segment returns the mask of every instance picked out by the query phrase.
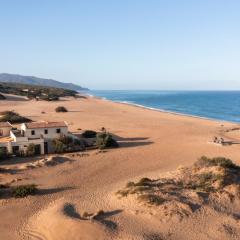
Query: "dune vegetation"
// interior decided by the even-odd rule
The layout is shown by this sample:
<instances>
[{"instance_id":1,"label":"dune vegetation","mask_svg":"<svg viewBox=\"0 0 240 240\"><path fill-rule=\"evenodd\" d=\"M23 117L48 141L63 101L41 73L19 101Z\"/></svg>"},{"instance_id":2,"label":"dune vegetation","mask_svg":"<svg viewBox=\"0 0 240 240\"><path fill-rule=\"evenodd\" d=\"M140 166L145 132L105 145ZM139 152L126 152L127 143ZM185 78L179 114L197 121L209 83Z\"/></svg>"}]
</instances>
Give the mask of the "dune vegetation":
<instances>
[{"instance_id":1,"label":"dune vegetation","mask_svg":"<svg viewBox=\"0 0 240 240\"><path fill-rule=\"evenodd\" d=\"M38 99L42 100L51 101L57 100L61 97L71 96L75 96L78 92L72 90L60 88L33 85L16 83L9 83L1 82L0 85L0 90L2 93L18 95L23 96L25 96L30 99Z\"/></svg>"},{"instance_id":2,"label":"dune vegetation","mask_svg":"<svg viewBox=\"0 0 240 240\"><path fill-rule=\"evenodd\" d=\"M117 194L122 197L134 196L137 202L145 204L149 206L153 205L165 207L170 204L174 204L174 203L187 205L191 210L195 206L199 206L203 203L199 199L204 195L205 204L207 203L214 202L214 198L223 195L227 195L231 201L240 194L240 167L236 165L229 159L221 157L211 158L203 156L191 167L181 168L174 172L171 177L155 179L145 178L140 179L138 182L128 182L124 189L118 191Z\"/></svg>"},{"instance_id":3,"label":"dune vegetation","mask_svg":"<svg viewBox=\"0 0 240 240\"><path fill-rule=\"evenodd\" d=\"M4 111L0 113L0 122L10 122L12 124L18 123L22 123L31 122L32 120L23 116L22 116L17 113L13 111Z\"/></svg>"}]
</instances>

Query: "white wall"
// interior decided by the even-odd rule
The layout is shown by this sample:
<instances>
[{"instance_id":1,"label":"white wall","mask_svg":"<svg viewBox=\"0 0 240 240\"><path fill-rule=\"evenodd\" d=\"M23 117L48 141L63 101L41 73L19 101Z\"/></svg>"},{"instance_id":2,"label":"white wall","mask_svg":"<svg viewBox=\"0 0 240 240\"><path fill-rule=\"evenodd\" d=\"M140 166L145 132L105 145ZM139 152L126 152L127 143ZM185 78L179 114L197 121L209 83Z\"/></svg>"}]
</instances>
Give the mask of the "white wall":
<instances>
[{"instance_id":1,"label":"white wall","mask_svg":"<svg viewBox=\"0 0 240 240\"><path fill-rule=\"evenodd\" d=\"M32 144L33 143L35 145L40 145L41 147L41 154L44 154L44 140L42 139L35 139L37 140L33 140L24 142L25 141L21 142L11 142L11 149L13 146L19 146L19 149L25 152L27 149L28 145ZM11 152L12 154L12 148L10 152L9 150L10 154Z\"/></svg>"},{"instance_id":2,"label":"white wall","mask_svg":"<svg viewBox=\"0 0 240 240\"><path fill-rule=\"evenodd\" d=\"M1 127L0 130L2 130L3 134L4 135L0 136L1 137L5 137L10 136L10 131L12 127Z\"/></svg>"},{"instance_id":3,"label":"white wall","mask_svg":"<svg viewBox=\"0 0 240 240\"><path fill-rule=\"evenodd\" d=\"M28 138L26 137L21 137L23 136L19 137L15 137L17 136L11 131L10 132L10 137L14 139L15 142L21 142L28 141Z\"/></svg>"},{"instance_id":4,"label":"white wall","mask_svg":"<svg viewBox=\"0 0 240 240\"><path fill-rule=\"evenodd\" d=\"M22 125L21 128L25 132L25 136L29 138L40 138L41 136L46 139L52 139L58 137L62 134L67 135L68 133L68 127L63 127L47 128L43 128L29 129L24 127L24 125ZM61 133L60 134L56 133L57 128L58 129L61 129ZM35 132L35 135L32 135L32 130L36 131ZM45 129L49 131L48 132L46 135L45 133Z\"/></svg>"}]
</instances>

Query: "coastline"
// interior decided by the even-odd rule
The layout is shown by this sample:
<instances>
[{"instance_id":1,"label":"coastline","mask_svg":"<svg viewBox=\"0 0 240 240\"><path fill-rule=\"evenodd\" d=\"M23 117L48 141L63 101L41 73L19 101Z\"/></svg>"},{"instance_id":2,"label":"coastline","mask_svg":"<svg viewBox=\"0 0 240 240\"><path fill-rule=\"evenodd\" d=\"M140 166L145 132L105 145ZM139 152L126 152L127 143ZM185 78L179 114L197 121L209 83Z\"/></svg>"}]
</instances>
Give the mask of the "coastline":
<instances>
[{"instance_id":1,"label":"coastline","mask_svg":"<svg viewBox=\"0 0 240 240\"><path fill-rule=\"evenodd\" d=\"M76 237L79 231L91 235L90 230L86 230L79 219L75 220L63 214L65 204L71 204L80 215L86 212L96 212L101 209L107 212L112 212L123 208L120 201L116 197L115 193L124 186L127 182L145 177L157 179L165 174L176 170L180 166L190 166L200 157L204 155L211 157L221 156L232 159L235 163L239 164L239 145L222 146L208 143L215 136L219 136L220 130L232 127L236 125L228 122L222 128L221 123L211 120L152 110L127 104L118 103L93 97L75 99L71 98L65 98L59 101L52 102L40 101L0 101L0 111L11 109L22 115L37 121L66 121L69 125L69 131L74 133L84 130L92 130L99 131L104 126L119 143L120 147L116 149L108 149L104 151L94 150L81 153L58 154L68 161L49 167L45 166L31 169L22 170L22 166L27 162L36 163L39 159L24 158L16 162L1 162L0 167L9 169L14 167L14 173L0 173L0 184L13 181L12 185L35 184L42 190L41 194L22 199L0 199L0 214L5 217L0 219L0 238L12 240L19 239L19 232L24 234L36 228L41 236L49 236L48 228L46 228L44 219L48 219L49 226L53 224L56 228L51 234L51 239L66 239L70 225ZM119 231L120 237L115 239L132 239L136 236L154 230L159 231L159 228L148 224L141 220L143 215L133 214L127 208L113 216L107 218L122 227ZM69 110L65 113L56 113L55 108L62 105ZM191 228L191 217L184 222L186 228ZM33 224L31 229L26 229L25 222L29 227L29 223ZM138 223L133 228L129 221ZM181 228L181 223L174 223L176 227ZM89 227L98 228L92 222ZM32 216L43 216L37 220Z\"/></svg>"},{"instance_id":2,"label":"coastline","mask_svg":"<svg viewBox=\"0 0 240 240\"><path fill-rule=\"evenodd\" d=\"M118 104L122 104L144 109L157 112L172 114L174 115L188 117L200 119L212 121L220 123L225 123L238 124L237 122L225 120L218 119L214 118L206 117L195 115L194 115L183 113L171 111L166 110L158 108L144 106L144 105L133 103L126 101L116 101L108 99L104 97L100 97L92 95L87 95L88 97L97 99L105 101L107 101Z\"/></svg>"}]
</instances>

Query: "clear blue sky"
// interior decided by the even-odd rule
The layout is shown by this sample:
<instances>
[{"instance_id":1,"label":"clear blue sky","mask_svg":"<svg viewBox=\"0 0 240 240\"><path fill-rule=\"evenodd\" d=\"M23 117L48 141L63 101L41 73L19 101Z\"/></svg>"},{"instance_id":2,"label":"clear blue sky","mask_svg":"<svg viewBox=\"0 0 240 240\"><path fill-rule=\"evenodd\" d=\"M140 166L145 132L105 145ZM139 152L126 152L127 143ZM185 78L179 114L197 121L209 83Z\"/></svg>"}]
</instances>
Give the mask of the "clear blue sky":
<instances>
[{"instance_id":1,"label":"clear blue sky","mask_svg":"<svg viewBox=\"0 0 240 240\"><path fill-rule=\"evenodd\" d=\"M56 79L65 82L73 82L94 89L235 89L240 89L240 0L118 0L94 0L43 0L39 1L31 0L0 0L0 72L16 73Z\"/></svg>"}]
</instances>

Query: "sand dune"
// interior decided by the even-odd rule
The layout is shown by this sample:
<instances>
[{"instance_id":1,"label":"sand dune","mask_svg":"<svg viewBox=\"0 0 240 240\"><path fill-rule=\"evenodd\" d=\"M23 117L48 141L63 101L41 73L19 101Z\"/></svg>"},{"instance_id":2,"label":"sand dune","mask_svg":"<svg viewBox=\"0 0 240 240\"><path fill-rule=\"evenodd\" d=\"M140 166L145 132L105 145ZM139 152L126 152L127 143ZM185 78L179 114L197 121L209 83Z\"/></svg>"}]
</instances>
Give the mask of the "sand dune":
<instances>
[{"instance_id":1,"label":"sand dune","mask_svg":"<svg viewBox=\"0 0 240 240\"><path fill-rule=\"evenodd\" d=\"M104 225L96 221L83 220L77 212L75 212L74 206L63 200L58 200L47 207L43 210L37 213L30 219L28 223L23 229L23 237L33 239L49 239L47 240L56 239L63 240L67 239L78 240L99 240L110 239L110 233L107 234L107 231Z\"/></svg>"},{"instance_id":2,"label":"sand dune","mask_svg":"<svg viewBox=\"0 0 240 240\"><path fill-rule=\"evenodd\" d=\"M15 179L21 179L20 184L17 180L11 185L35 183L40 189L45 189L38 194L22 199L0 199L0 235L0 239L8 240L23 239L110 239L132 240L161 239L173 240L190 239L239 239L239 218L231 213L238 212L239 203L223 198L220 211L212 206L218 206L218 196L214 197L215 204L211 205L205 203L201 197L189 193L188 199L201 206L195 210L177 199L170 205L166 205L166 209L160 211L154 207L139 204L133 197L118 199L115 193L130 181L137 181L141 178L146 177L154 179L170 176L179 166L190 167L202 154L211 157L222 156L233 159L234 163L240 164L240 149L238 144L226 146L211 143L214 136L231 135L231 139L238 139L237 130L233 134L223 130L236 128L236 124L207 120L167 113L163 113L92 98L87 99L66 99L61 102L69 111L68 113L56 113L55 109L60 103L56 102L32 101L0 101L0 111L12 109L21 114L34 120L67 121L71 131L77 132L79 128L86 129L98 130L104 127L113 134L119 140L120 148L100 152L92 151L82 155L74 154L67 154L56 159L46 158L51 161L41 161L35 159L30 165L34 165L34 169L26 167L29 162L18 163L14 161L0 163L0 168L23 168L0 173L0 184ZM84 212L95 213L102 209L106 214L96 221L85 220L81 219Z\"/></svg>"}]
</instances>

